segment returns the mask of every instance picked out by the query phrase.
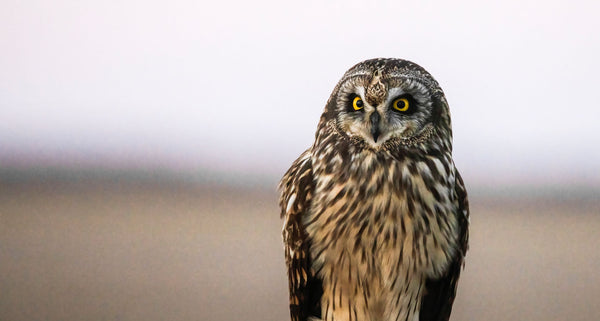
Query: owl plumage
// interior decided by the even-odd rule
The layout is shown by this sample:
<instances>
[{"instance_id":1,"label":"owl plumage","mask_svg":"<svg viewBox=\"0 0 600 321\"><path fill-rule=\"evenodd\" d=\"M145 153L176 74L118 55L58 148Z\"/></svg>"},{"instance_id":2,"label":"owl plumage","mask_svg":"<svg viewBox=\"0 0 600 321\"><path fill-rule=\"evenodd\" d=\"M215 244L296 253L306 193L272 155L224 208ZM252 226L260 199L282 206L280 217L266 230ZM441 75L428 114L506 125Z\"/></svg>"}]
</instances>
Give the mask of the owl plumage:
<instances>
[{"instance_id":1,"label":"owl plumage","mask_svg":"<svg viewBox=\"0 0 600 321\"><path fill-rule=\"evenodd\" d=\"M456 293L456 287L468 245L468 205L466 189L452 159L452 137L449 108L441 88L429 73L414 63L399 59L374 59L359 63L346 72L333 91L321 116L314 144L297 159L280 182L280 204L284 220L283 235L289 281L291 317L293 321L314 320L382 321L393 320L448 320Z\"/></svg>"}]
</instances>

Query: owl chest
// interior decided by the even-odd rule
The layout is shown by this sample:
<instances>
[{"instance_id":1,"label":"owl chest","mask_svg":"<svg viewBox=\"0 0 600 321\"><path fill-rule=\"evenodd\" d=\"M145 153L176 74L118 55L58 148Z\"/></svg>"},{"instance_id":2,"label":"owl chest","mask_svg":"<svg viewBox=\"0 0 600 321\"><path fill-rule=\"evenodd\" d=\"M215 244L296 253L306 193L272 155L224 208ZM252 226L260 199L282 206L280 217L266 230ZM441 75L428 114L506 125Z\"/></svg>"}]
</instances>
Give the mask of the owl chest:
<instances>
[{"instance_id":1,"label":"owl chest","mask_svg":"<svg viewBox=\"0 0 600 321\"><path fill-rule=\"evenodd\" d=\"M400 270L410 270L425 276L436 276L443 273L456 248L454 206L449 195L444 194L439 186L427 186L427 179L410 172L409 164L390 164L377 159L361 159L360 166L350 166L335 168L329 173L320 174L315 181L315 192L312 206L305 220L307 233L311 239L315 265L318 270L328 265L333 272L343 259L360 275L366 278L376 278L383 284L388 284Z\"/></svg>"}]
</instances>

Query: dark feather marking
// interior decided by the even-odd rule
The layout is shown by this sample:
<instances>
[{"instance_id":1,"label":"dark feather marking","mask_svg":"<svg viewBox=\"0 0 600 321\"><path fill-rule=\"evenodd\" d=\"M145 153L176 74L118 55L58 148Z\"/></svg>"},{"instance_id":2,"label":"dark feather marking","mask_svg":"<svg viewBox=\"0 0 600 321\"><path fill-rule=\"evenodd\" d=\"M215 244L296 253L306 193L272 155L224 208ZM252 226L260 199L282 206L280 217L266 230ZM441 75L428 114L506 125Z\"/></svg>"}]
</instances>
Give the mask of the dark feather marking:
<instances>
[{"instance_id":1,"label":"dark feather marking","mask_svg":"<svg viewBox=\"0 0 600 321\"><path fill-rule=\"evenodd\" d=\"M382 211L379 210L375 212L374 222L381 222ZM367 209L369 213L372 212L373 208L372 205L369 205L369 207Z\"/></svg>"},{"instance_id":2,"label":"dark feather marking","mask_svg":"<svg viewBox=\"0 0 600 321\"><path fill-rule=\"evenodd\" d=\"M412 196L412 192L407 194L411 196L409 197L407 197L407 205L408 209L407 214L411 219L413 219L415 215L415 207L414 205L415 203Z\"/></svg>"},{"instance_id":3,"label":"dark feather marking","mask_svg":"<svg viewBox=\"0 0 600 321\"><path fill-rule=\"evenodd\" d=\"M421 297L421 292L423 283L421 281L419 284L419 287L416 294L416 297ZM415 313L417 308L419 307L418 304L414 304L412 309L413 314Z\"/></svg>"},{"instance_id":4,"label":"dark feather marking","mask_svg":"<svg viewBox=\"0 0 600 321\"><path fill-rule=\"evenodd\" d=\"M395 273L390 288L393 289L395 288L399 275L399 273ZM397 269L399 269L401 264L401 262L397 262Z\"/></svg>"},{"instance_id":5,"label":"dark feather marking","mask_svg":"<svg viewBox=\"0 0 600 321\"><path fill-rule=\"evenodd\" d=\"M433 185L428 185L428 189L432 194L434 197L436 201L441 202L442 200L442 196L437 189L435 184L431 184Z\"/></svg>"},{"instance_id":6,"label":"dark feather marking","mask_svg":"<svg viewBox=\"0 0 600 321\"><path fill-rule=\"evenodd\" d=\"M341 206L339 211L342 213L346 212L348 208L348 202L346 202Z\"/></svg>"},{"instance_id":7,"label":"dark feather marking","mask_svg":"<svg viewBox=\"0 0 600 321\"><path fill-rule=\"evenodd\" d=\"M404 246L404 245L403 243L400 247L399 260L397 263L398 263L398 269L400 266L403 262Z\"/></svg>"},{"instance_id":8,"label":"dark feather marking","mask_svg":"<svg viewBox=\"0 0 600 321\"><path fill-rule=\"evenodd\" d=\"M431 234L431 230L429 218L428 219L427 215L423 215L422 218L424 225L425 229L425 233L427 234ZM425 238L425 235L424 236Z\"/></svg>"},{"instance_id":9,"label":"dark feather marking","mask_svg":"<svg viewBox=\"0 0 600 321\"><path fill-rule=\"evenodd\" d=\"M376 252L378 243L377 242L377 238L375 238L373 242L372 249L372 253L375 253Z\"/></svg>"},{"instance_id":10,"label":"dark feather marking","mask_svg":"<svg viewBox=\"0 0 600 321\"><path fill-rule=\"evenodd\" d=\"M401 309L398 309L398 311L397 315L395 319L395 321L398 321L400 317L400 315L402 311Z\"/></svg>"},{"instance_id":11,"label":"dark feather marking","mask_svg":"<svg viewBox=\"0 0 600 321\"><path fill-rule=\"evenodd\" d=\"M417 261L419 266L422 266L422 259L420 253L420 247L421 243L419 239L419 234L418 236L416 232L414 236L413 249L412 256L414 259L415 257Z\"/></svg>"},{"instance_id":12,"label":"dark feather marking","mask_svg":"<svg viewBox=\"0 0 600 321\"><path fill-rule=\"evenodd\" d=\"M402 235L406 235L406 228L404 219L403 218L399 221L401 221L401 225Z\"/></svg>"},{"instance_id":13,"label":"dark feather marking","mask_svg":"<svg viewBox=\"0 0 600 321\"><path fill-rule=\"evenodd\" d=\"M367 292L366 290L362 292L365 304L365 307L368 311L369 307L368 298Z\"/></svg>"},{"instance_id":14,"label":"dark feather marking","mask_svg":"<svg viewBox=\"0 0 600 321\"><path fill-rule=\"evenodd\" d=\"M442 163L444 167L444 169L446 173L450 173L450 166L451 162L447 159L444 159L444 161Z\"/></svg>"},{"instance_id":15,"label":"dark feather marking","mask_svg":"<svg viewBox=\"0 0 600 321\"><path fill-rule=\"evenodd\" d=\"M327 186L323 187L323 190L329 190L333 189L334 185L335 187L336 182L334 180L330 180L326 185Z\"/></svg>"},{"instance_id":16,"label":"dark feather marking","mask_svg":"<svg viewBox=\"0 0 600 321\"><path fill-rule=\"evenodd\" d=\"M354 199L347 212L349 214L355 212L356 209L358 205L360 199L359 198L355 198L357 199Z\"/></svg>"},{"instance_id":17,"label":"dark feather marking","mask_svg":"<svg viewBox=\"0 0 600 321\"><path fill-rule=\"evenodd\" d=\"M391 238L389 229L386 229L384 235L384 243L388 243L390 239ZM383 230L383 226L382 224L382 228Z\"/></svg>"},{"instance_id":18,"label":"dark feather marking","mask_svg":"<svg viewBox=\"0 0 600 321\"><path fill-rule=\"evenodd\" d=\"M435 186L435 182L436 183L430 172L425 171L421 171L420 174L420 176L428 189L431 191Z\"/></svg>"},{"instance_id":19,"label":"dark feather marking","mask_svg":"<svg viewBox=\"0 0 600 321\"><path fill-rule=\"evenodd\" d=\"M422 241L424 249L423 254L424 252L424 261L426 261L426 263L429 259L429 254L427 250L427 235L423 234L422 239Z\"/></svg>"},{"instance_id":20,"label":"dark feather marking","mask_svg":"<svg viewBox=\"0 0 600 321\"><path fill-rule=\"evenodd\" d=\"M327 247L323 247L319 249L317 250L319 251L314 252L313 253L314 258L316 259L320 258L322 254L326 248ZM314 249L312 250L314 251Z\"/></svg>"},{"instance_id":21,"label":"dark feather marking","mask_svg":"<svg viewBox=\"0 0 600 321\"><path fill-rule=\"evenodd\" d=\"M374 204L370 203L369 204L363 212L363 215L367 215L367 216L372 214L373 210L373 205ZM379 220L379 216L376 216L374 222L378 222ZM377 213L377 215L380 215L380 213Z\"/></svg>"},{"instance_id":22,"label":"dark feather marking","mask_svg":"<svg viewBox=\"0 0 600 321\"><path fill-rule=\"evenodd\" d=\"M336 203L346 196L346 192L347 192L345 188L342 188L334 198L332 202L332 204L334 204Z\"/></svg>"},{"instance_id":23,"label":"dark feather marking","mask_svg":"<svg viewBox=\"0 0 600 321\"><path fill-rule=\"evenodd\" d=\"M361 251L361 263L366 263L367 259L365 249L361 247L360 249Z\"/></svg>"},{"instance_id":24,"label":"dark feather marking","mask_svg":"<svg viewBox=\"0 0 600 321\"><path fill-rule=\"evenodd\" d=\"M429 169L434 180L435 181L441 181L442 179L441 174L438 170L436 165L432 158L428 157L427 156L424 160Z\"/></svg>"},{"instance_id":25,"label":"dark feather marking","mask_svg":"<svg viewBox=\"0 0 600 321\"><path fill-rule=\"evenodd\" d=\"M337 260L337 264L341 266L344 264L345 256L344 254L340 255L339 255Z\"/></svg>"},{"instance_id":26,"label":"dark feather marking","mask_svg":"<svg viewBox=\"0 0 600 321\"><path fill-rule=\"evenodd\" d=\"M332 294L332 308L335 312L336 307L335 298L336 293L337 281L335 276L336 275L332 273L332 281L333 285Z\"/></svg>"},{"instance_id":27,"label":"dark feather marking","mask_svg":"<svg viewBox=\"0 0 600 321\"><path fill-rule=\"evenodd\" d=\"M408 168L412 176L419 176L420 174L418 170L416 165L416 161L413 161L408 163Z\"/></svg>"},{"instance_id":28,"label":"dark feather marking","mask_svg":"<svg viewBox=\"0 0 600 321\"><path fill-rule=\"evenodd\" d=\"M408 307L411 307L413 304L413 300L415 299L414 296L411 295L409 298ZM404 320L408 321L408 317L409 318L411 314L410 311L407 311L406 315L406 319ZM416 305L415 303L414 305Z\"/></svg>"},{"instance_id":29,"label":"dark feather marking","mask_svg":"<svg viewBox=\"0 0 600 321\"><path fill-rule=\"evenodd\" d=\"M368 223L366 220L361 226L358 232L358 236L355 241L353 249L353 253L355 253L360 249L361 241L361 236Z\"/></svg>"}]
</instances>

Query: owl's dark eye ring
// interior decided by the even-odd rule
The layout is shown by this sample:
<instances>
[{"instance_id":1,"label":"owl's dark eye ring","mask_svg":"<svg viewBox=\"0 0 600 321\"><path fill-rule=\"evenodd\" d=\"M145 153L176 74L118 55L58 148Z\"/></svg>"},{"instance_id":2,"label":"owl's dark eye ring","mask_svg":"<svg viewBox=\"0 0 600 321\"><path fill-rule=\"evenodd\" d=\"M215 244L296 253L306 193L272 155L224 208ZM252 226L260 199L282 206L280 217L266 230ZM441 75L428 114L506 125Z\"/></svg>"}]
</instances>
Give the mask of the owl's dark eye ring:
<instances>
[{"instance_id":1,"label":"owl's dark eye ring","mask_svg":"<svg viewBox=\"0 0 600 321\"><path fill-rule=\"evenodd\" d=\"M415 108L414 101L409 95L404 95L399 97L398 97L393 101L391 106L393 110L401 113L408 114L413 112Z\"/></svg>"},{"instance_id":2,"label":"owl's dark eye ring","mask_svg":"<svg viewBox=\"0 0 600 321\"><path fill-rule=\"evenodd\" d=\"M355 96L353 99L352 104L353 109L356 111L360 110L364 107L364 103L360 97L359 96Z\"/></svg>"},{"instance_id":3,"label":"owl's dark eye ring","mask_svg":"<svg viewBox=\"0 0 600 321\"><path fill-rule=\"evenodd\" d=\"M392 107L396 110L402 112L406 112L410 108L410 104L407 98L398 98L392 103Z\"/></svg>"}]
</instances>

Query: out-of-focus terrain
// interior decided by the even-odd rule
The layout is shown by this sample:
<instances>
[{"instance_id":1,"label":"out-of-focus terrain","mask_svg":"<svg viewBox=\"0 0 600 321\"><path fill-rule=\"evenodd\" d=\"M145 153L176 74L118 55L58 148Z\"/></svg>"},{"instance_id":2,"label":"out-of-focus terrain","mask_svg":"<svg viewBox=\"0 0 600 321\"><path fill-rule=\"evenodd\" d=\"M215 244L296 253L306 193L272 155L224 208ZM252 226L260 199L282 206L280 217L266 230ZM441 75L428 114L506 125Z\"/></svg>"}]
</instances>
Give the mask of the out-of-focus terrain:
<instances>
[{"instance_id":1,"label":"out-of-focus terrain","mask_svg":"<svg viewBox=\"0 0 600 321\"><path fill-rule=\"evenodd\" d=\"M173 181L115 179L102 180L86 179L55 181L34 180L0 182L0 320L14 321L45 320L212 320L288 320L287 286L280 233L281 225L275 189L185 183ZM471 244L452 316L452 320L600 320L600 200L589 197L518 196L514 197L474 192L470 194L471 210Z\"/></svg>"}]
</instances>

